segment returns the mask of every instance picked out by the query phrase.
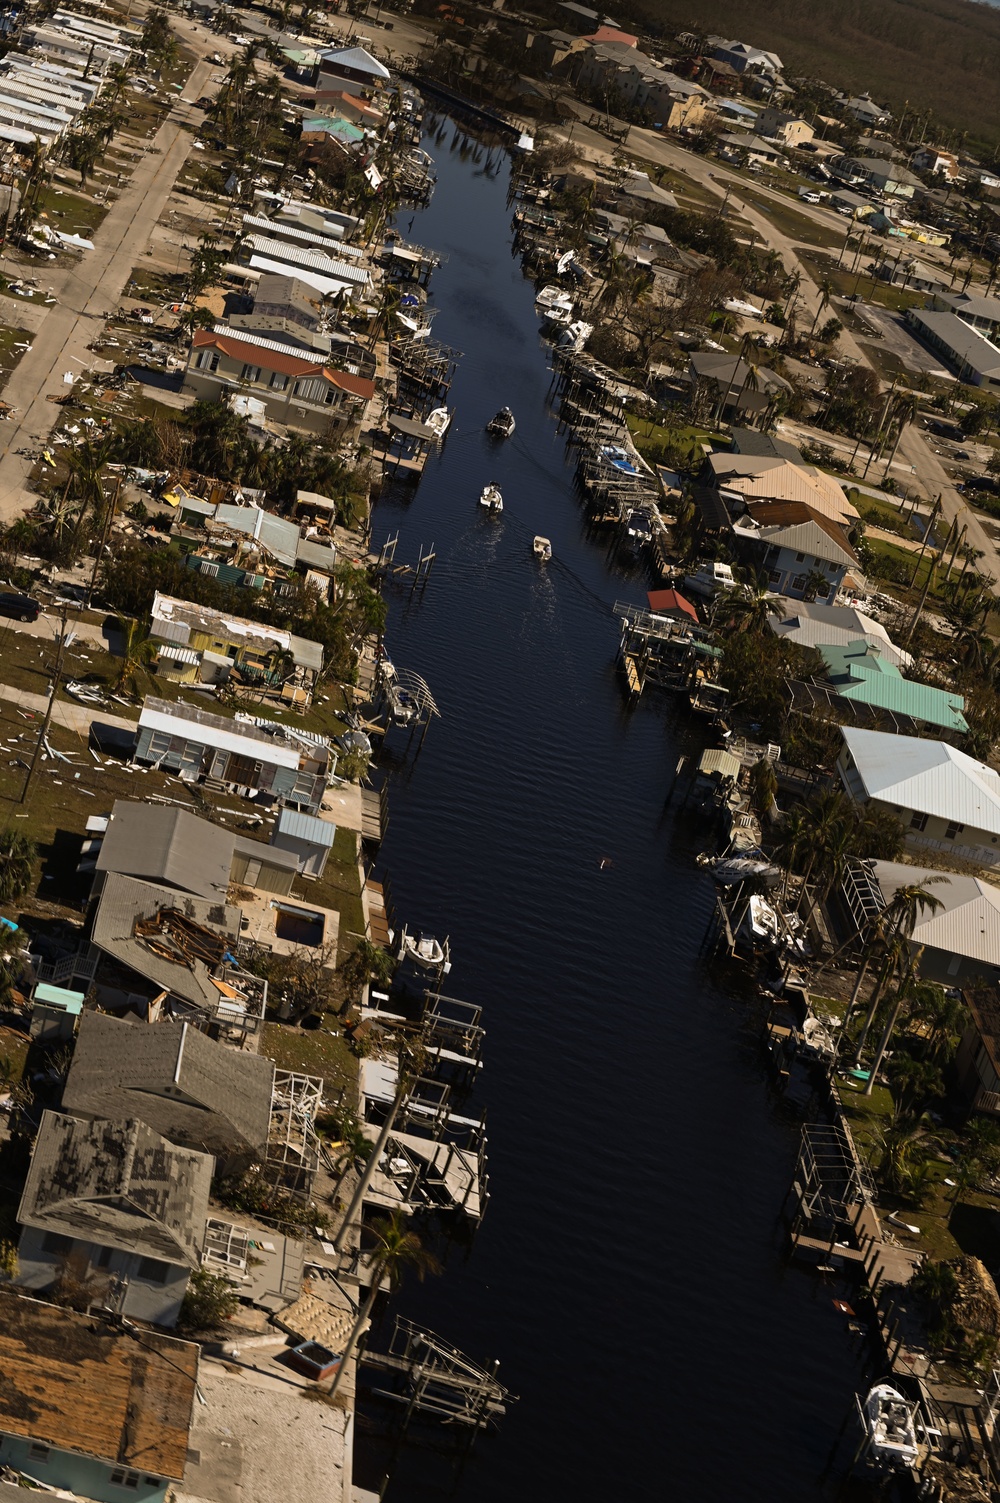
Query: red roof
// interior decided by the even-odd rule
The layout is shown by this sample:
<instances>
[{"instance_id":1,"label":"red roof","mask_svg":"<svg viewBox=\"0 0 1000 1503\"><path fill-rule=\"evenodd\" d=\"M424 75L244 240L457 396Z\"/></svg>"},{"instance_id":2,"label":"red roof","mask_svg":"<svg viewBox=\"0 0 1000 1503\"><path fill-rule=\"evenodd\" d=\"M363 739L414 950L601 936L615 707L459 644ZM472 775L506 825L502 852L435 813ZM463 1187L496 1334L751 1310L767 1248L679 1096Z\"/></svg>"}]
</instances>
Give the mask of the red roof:
<instances>
[{"instance_id":1,"label":"red roof","mask_svg":"<svg viewBox=\"0 0 1000 1503\"><path fill-rule=\"evenodd\" d=\"M607 43L621 43L633 47L637 46L638 37L608 26L601 25L595 33L584 39L596 44Z\"/></svg>"},{"instance_id":2,"label":"red roof","mask_svg":"<svg viewBox=\"0 0 1000 1503\"><path fill-rule=\"evenodd\" d=\"M192 341L194 348L213 347L235 359L239 359L264 369L299 378L310 375L323 377L338 389L367 400L374 396L375 387L372 381L324 365L322 360L289 354L231 336L219 334L212 330L196 330Z\"/></svg>"},{"instance_id":3,"label":"red roof","mask_svg":"<svg viewBox=\"0 0 1000 1503\"><path fill-rule=\"evenodd\" d=\"M696 607L672 588L648 592L647 598L650 610L658 614L672 614L685 615L697 623L698 617Z\"/></svg>"}]
</instances>

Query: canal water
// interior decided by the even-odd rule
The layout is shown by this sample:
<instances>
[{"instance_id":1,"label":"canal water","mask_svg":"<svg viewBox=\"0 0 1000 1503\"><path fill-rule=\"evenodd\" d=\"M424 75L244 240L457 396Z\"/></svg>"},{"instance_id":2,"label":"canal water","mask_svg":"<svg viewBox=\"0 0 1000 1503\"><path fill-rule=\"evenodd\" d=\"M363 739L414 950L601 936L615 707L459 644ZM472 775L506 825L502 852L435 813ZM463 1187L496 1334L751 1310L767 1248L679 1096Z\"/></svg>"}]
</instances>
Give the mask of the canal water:
<instances>
[{"instance_id":1,"label":"canal water","mask_svg":"<svg viewBox=\"0 0 1000 1503\"><path fill-rule=\"evenodd\" d=\"M411 239L448 256L431 281L435 337L463 353L451 394L453 431L409 498L385 497L375 511L374 544L399 530L397 561L415 561L422 543L438 555L424 594L391 594L386 646L396 665L425 676L441 710L420 753L391 775L391 821L380 864L390 876L398 921L452 938L451 994L484 1005L487 1031L482 1097L488 1109L492 1203L471 1251L450 1257L444 1277L409 1283L395 1306L480 1360L501 1359L500 1377L519 1397L496 1434L482 1438L458 1480L427 1451L405 1453L387 1496L410 1503L453 1496L467 1503L573 1499L577 1503L664 1496L696 1500L810 1500L843 1496L843 1469L827 1465L862 1375L831 1286L785 1263L779 1214L793 1166L798 1131L776 1111L741 1004L712 985L698 951L710 912L710 881L692 861L709 837L664 802L690 724L677 701L652 695L629 711L615 670L615 599L642 601L647 581L609 556L605 539L588 531L548 398L551 371L528 284L511 253L507 158L485 155L450 122L424 142L437 161L438 184L429 208L399 223ZM499 447L484 437L484 423L504 403L516 413L515 438ZM485 483L499 483L506 509L497 519L476 504ZM555 561L541 570L530 552L534 533L551 538ZM857 1437L849 1430L839 1452L845 1468Z\"/></svg>"}]
</instances>

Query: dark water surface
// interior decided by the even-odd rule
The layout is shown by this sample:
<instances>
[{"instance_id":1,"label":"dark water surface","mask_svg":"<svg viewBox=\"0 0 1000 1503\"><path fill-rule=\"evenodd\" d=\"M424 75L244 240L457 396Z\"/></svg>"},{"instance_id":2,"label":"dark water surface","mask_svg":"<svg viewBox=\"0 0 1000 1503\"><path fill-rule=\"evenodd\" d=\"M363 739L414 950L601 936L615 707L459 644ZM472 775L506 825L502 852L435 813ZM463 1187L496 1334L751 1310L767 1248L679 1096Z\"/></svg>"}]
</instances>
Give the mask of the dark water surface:
<instances>
[{"instance_id":1,"label":"dark water surface","mask_svg":"<svg viewBox=\"0 0 1000 1503\"><path fill-rule=\"evenodd\" d=\"M408 1286L398 1305L479 1360L501 1359L500 1376L520 1398L496 1434L481 1440L454 1493L465 1503L520 1500L808 1500L839 1497L844 1477L821 1475L861 1377L830 1287L785 1263L778 1214L791 1174L797 1131L775 1111L740 1004L713 986L697 954L710 909L710 884L691 859L707 838L663 803L689 724L677 701L653 697L627 712L615 673L615 598L641 600L647 581L611 565L604 540L588 535L557 426L546 404L551 372L533 308L533 290L511 255L506 160L491 180L449 122L443 139L424 142L437 160L438 188L410 237L449 256L432 281L436 337L464 352L450 400L457 411L451 435L409 502L384 499L375 516L374 541L400 530L399 561L415 561L419 543L436 543L437 563L424 597L391 596L387 646L395 663L425 675L442 711L418 759L391 779L391 824L383 852L399 920L452 937L451 994L483 1004L487 1029L483 1097L488 1108L492 1202L470 1256L451 1259L444 1277ZM424 1453L406 1455L388 1497L418 1503L447 1495L449 1475ZM505 402L517 415L515 439L496 448L481 430ZM507 508L497 520L475 505L483 484L499 482ZM556 560L542 572L529 551L536 531L551 537Z\"/></svg>"}]
</instances>

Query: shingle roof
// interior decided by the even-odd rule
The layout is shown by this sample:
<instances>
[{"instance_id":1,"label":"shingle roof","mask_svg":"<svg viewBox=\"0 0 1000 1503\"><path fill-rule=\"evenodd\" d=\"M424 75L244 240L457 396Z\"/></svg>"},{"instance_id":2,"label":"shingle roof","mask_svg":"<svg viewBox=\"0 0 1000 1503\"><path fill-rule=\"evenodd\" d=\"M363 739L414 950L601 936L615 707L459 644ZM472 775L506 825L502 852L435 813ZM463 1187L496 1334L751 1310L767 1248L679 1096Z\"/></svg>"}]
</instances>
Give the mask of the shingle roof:
<instances>
[{"instance_id":1,"label":"shingle roof","mask_svg":"<svg viewBox=\"0 0 1000 1503\"><path fill-rule=\"evenodd\" d=\"M199 1347L144 1329L141 1343L90 1316L5 1292L0 1297L0 1430L60 1449L180 1481L184 1474L198 1371Z\"/></svg>"},{"instance_id":2,"label":"shingle roof","mask_svg":"<svg viewBox=\"0 0 1000 1503\"><path fill-rule=\"evenodd\" d=\"M912 656L894 644L884 626L853 607L845 606L832 606L783 598L784 617L771 616L768 623L776 635L785 636L805 647L821 647L826 644L839 645L861 638L878 647L883 656L901 666L910 666Z\"/></svg>"},{"instance_id":3,"label":"shingle roof","mask_svg":"<svg viewBox=\"0 0 1000 1503\"><path fill-rule=\"evenodd\" d=\"M871 866L885 900L888 904L899 888L936 879L926 887L941 906L934 913L929 906L921 906L912 937L912 944L931 947L994 967L1000 967L1000 888L977 877L882 861L872 861Z\"/></svg>"},{"instance_id":4,"label":"shingle roof","mask_svg":"<svg viewBox=\"0 0 1000 1503\"><path fill-rule=\"evenodd\" d=\"M267 1140L274 1066L270 1060L217 1043L185 1022L162 1022L150 1025L134 1023L89 1011L83 1015L62 1102L64 1111L113 1120L136 1116L172 1142L224 1158L236 1151L259 1150Z\"/></svg>"},{"instance_id":5,"label":"shingle roof","mask_svg":"<svg viewBox=\"0 0 1000 1503\"><path fill-rule=\"evenodd\" d=\"M96 864L97 870L115 872L157 883L163 883L206 899L224 900L227 896L234 838L231 833L182 809L118 799L114 805Z\"/></svg>"},{"instance_id":6,"label":"shingle roof","mask_svg":"<svg viewBox=\"0 0 1000 1503\"><path fill-rule=\"evenodd\" d=\"M888 733L843 727L842 734L868 797L902 808L963 824L972 829L1000 835L1000 774L946 743L937 740L912 738Z\"/></svg>"},{"instance_id":7,"label":"shingle roof","mask_svg":"<svg viewBox=\"0 0 1000 1503\"><path fill-rule=\"evenodd\" d=\"M110 872L103 878L91 927L90 942L120 964L191 1005L215 1014L221 994L211 981L211 968L198 958L185 963L168 958L134 932L137 919L154 919L162 910L177 909L191 922L219 937L219 962L225 949L235 947L240 933L241 910L225 903L193 897L170 888Z\"/></svg>"},{"instance_id":8,"label":"shingle roof","mask_svg":"<svg viewBox=\"0 0 1000 1503\"><path fill-rule=\"evenodd\" d=\"M84 1120L52 1111L44 1111L17 1217L20 1224L192 1268L199 1267L214 1164L212 1155L173 1145L139 1120Z\"/></svg>"}]
</instances>

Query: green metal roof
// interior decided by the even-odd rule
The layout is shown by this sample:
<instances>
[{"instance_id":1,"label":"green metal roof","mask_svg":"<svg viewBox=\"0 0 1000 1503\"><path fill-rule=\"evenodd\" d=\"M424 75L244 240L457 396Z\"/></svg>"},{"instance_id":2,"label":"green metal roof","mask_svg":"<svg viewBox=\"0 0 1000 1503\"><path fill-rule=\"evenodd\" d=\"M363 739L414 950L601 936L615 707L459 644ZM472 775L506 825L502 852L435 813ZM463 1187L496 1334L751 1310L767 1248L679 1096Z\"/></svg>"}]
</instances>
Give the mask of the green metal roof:
<instances>
[{"instance_id":1,"label":"green metal roof","mask_svg":"<svg viewBox=\"0 0 1000 1503\"><path fill-rule=\"evenodd\" d=\"M34 988L33 1001L42 1003L51 1007L57 1007L71 1014L80 1014L85 997L84 993L61 988L47 983L40 983Z\"/></svg>"},{"instance_id":2,"label":"green metal roof","mask_svg":"<svg viewBox=\"0 0 1000 1503\"><path fill-rule=\"evenodd\" d=\"M831 685L842 698L900 715L930 725L961 732L969 730L964 715L964 698L929 685L904 679L895 665L880 655L878 649L862 639L839 646L820 645L818 649L826 664Z\"/></svg>"}]
</instances>

